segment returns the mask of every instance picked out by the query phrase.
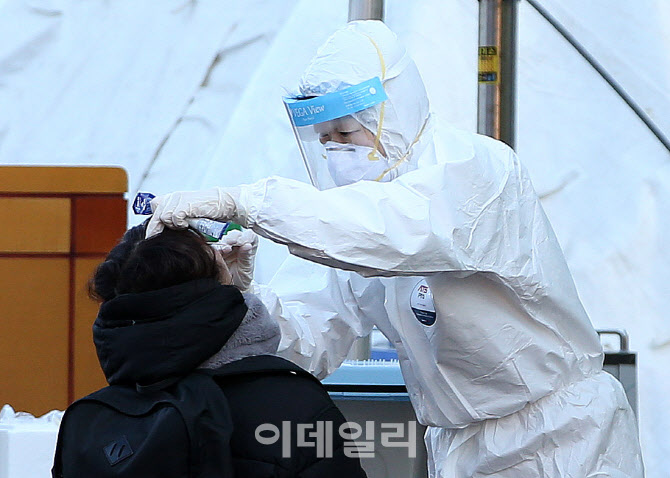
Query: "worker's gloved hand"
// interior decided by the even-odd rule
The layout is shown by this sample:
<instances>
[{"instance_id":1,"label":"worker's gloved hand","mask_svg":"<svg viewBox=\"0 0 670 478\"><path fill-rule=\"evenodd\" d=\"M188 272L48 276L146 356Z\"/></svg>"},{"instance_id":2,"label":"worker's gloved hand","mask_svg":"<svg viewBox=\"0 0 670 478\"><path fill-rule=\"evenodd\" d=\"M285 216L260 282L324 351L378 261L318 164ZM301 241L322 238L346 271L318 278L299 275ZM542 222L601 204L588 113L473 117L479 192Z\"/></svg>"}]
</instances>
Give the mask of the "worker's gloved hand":
<instances>
[{"instance_id":1,"label":"worker's gloved hand","mask_svg":"<svg viewBox=\"0 0 670 478\"><path fill-rule=\"evenodd\" d=\"M221 252L215 249L216 261L219 268L219 275L218 279L221 284L226 285L234 285L232 274L229 269Z\"/></svg>"},{"instance_id":2,"label":"worker's gloved hand","mask_svg":"<svg viewBox=\"0 0 670 478\"><path fill-rule=\"evenodd\" d=\"M250 289L253 277L255 257L258 246L258 237L252 230L246 229L243 231L232 231L223 236L222 239L212 245L225 262L225 266L232 278L232 283L238 287L242 292L246 292Z\"/></svg>"},{"instance_id":3,"label":"worker's gloved hand","mask_svg":"<svg viewBox=\"0 0 670 478\"><path fill-rule=\"evenodd\" d=\"M154 198L151 202L151 206L153 214L147 227L146 237L150 237L161 232L165 226L176 229L188 227L186 217L203 217L215 220L232 221L245 227L247 214L245 209L239 202L243 186L228 188L215 188L199 191L176 192Z\"/></svg>"}]
</instances>

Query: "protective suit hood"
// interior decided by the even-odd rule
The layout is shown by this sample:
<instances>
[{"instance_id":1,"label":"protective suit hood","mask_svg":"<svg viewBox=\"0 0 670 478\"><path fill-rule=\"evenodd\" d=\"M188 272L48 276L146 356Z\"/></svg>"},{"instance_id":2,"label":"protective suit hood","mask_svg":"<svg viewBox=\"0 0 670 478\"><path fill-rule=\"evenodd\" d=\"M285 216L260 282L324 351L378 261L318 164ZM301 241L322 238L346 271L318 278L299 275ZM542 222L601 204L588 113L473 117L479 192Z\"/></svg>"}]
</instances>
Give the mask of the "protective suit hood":
<instances>
[{"instance_id":1,"label":"protective suit hood","mask_svg":"<svg viewBox=\"0 0 670 478\"><path fill-rule=\"evenodd\" d=\"M344 89L375 77L380 78L389 100L385 102L381 134L381 142L392 164L402 159L396 170L395 176L416 168L416 162L426 141L428 133L425 127L429 119L429 103L423 82L416 66L393 32L382 21L353 21L333 34L319 49L300 79L299 85L300 93L305 96L318 96ZM376 135L380 119L381 104L352 115L366 128Z\"/></svg>"}]
</instances>

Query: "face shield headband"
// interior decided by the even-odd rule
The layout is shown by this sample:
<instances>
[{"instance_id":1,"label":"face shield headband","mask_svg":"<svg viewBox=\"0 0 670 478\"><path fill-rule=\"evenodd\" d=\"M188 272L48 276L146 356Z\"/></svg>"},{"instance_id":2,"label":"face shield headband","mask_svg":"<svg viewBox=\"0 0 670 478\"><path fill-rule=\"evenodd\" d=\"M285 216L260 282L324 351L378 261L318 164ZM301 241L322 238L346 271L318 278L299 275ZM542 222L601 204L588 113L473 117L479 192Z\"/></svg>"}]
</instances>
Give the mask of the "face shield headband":
<instances>
[{"instance_id":1,"label":"face shield headband","mask_svg":"<svg viewBox=\"0 0 670 478\"><path fill-rule=\"evenodd\" d=\"M293 125L297 127L311 126L320 123L353 114L373 106L388 99L379 77L371 79L338 91L307 99L295 98L283 98Z\"/></svg>"}]
</instances>

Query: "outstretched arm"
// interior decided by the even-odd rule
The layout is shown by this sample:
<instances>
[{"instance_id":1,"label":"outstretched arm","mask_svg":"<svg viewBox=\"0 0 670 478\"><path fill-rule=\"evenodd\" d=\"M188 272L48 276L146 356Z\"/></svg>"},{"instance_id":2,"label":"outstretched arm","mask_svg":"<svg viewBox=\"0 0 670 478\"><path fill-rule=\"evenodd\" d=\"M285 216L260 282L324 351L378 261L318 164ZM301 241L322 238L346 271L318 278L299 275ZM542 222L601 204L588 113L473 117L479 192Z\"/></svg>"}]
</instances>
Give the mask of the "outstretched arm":
<instances>
[{"instance_id":1,"label":"outstretched arm","mask_svg":"<svg viewBox=\"0 0 670 478\"><path fill-rule=\"evenodd\" d=\"M537 234L546 231L529 231L527 225L533 223L539 203L513 152L501 143L479 139L470 158L437 164L412 171L389 183L363 181L343 187L320 191L310 185L285 178L271 177L249 185L188 193L176 193L154 199L152 206L156 212L148 229L150 234L162 227L161 222L173 227L186 227L185 217L206 217L235 221L274 241L288 246L292 254L333 267L355 271L365 276L425 275L447 271L494 271L511 259L503 252L529 251Z\"/></svg>"}]
</instances>

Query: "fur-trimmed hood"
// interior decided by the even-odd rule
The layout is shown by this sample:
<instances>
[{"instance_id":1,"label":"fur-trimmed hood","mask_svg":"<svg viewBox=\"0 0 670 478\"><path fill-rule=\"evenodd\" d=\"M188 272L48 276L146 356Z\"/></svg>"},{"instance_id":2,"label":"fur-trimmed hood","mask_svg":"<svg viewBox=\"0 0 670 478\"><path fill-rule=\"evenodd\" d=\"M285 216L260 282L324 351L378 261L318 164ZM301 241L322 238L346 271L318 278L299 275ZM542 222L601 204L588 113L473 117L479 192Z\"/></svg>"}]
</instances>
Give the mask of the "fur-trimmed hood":
<instances>
[{"instance_id":1,"label":"fur-trimmed hood","mask_svg":"<svg viewBox=\"0 0 670 478\"><path fill-rule=\"evenodd\" d=\"M275 355L280 342L280 329L275 320L271 318L265 306L259 298L252 294L243 294L248 310L240 325L220 350L200 366L200 368L214 369L226 364L246 357L262 355Z\"/></svg>"}]
</instances>

